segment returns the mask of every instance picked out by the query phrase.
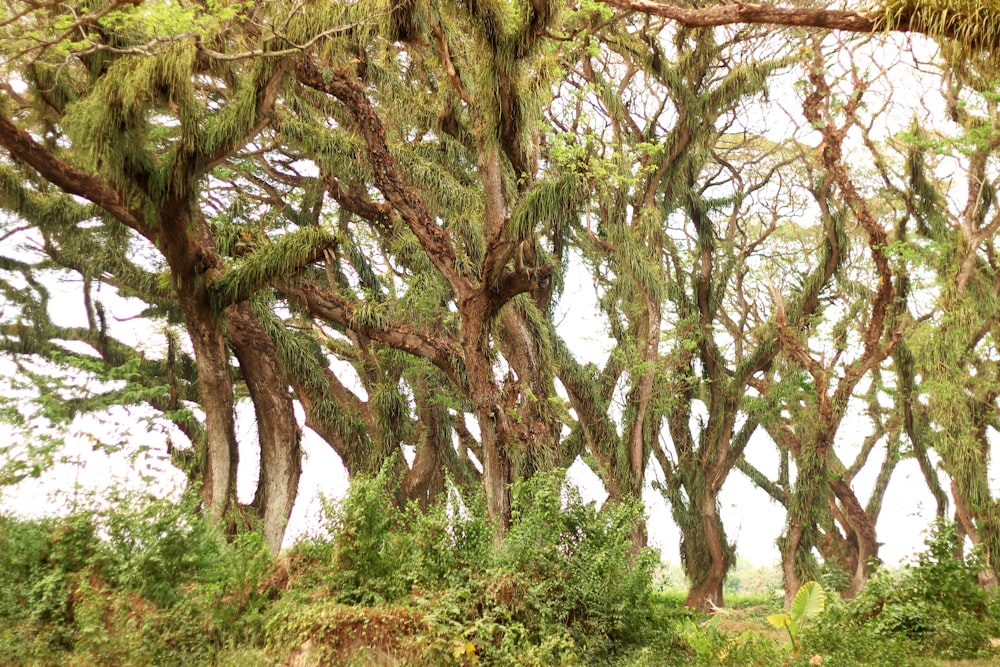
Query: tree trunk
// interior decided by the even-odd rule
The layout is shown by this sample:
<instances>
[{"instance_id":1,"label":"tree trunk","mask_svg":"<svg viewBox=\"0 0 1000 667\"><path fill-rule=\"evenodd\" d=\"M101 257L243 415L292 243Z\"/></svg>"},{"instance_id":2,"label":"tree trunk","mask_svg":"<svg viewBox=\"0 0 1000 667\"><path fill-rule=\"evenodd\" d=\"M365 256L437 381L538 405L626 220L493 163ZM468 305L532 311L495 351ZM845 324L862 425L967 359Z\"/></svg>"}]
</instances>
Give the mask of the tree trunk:
<instances>
[{"instance_id":1,"label":"tree trunk","mask_svg":"<svg viewBox=\"0 0 1000 667\"><path fill-rule=\"evenodd\" d=\"M533 330L530 320L523 310L526 306L513 302L507 304L500 313L497 335L502 346L504 356L516 376L516 382L504 387L504 405L516 410L518 418L515 426L518 439L527 445L516 460L512 460L512 477L517 480L530 477L536 472L570 464L562 460L558 446L562 424L553 413L551 403L543 398L555 394L552 370L546 359L551 357L551 351L542 348L544 333Z\"/></svg>"},{"instance_id":2,"label":"tree trunk","mask_svg":"<svg viewBox=\"0 0 1000 667\"><path fill-rule=\"evenodd\" d=\"M195 353L200 404L205 413L205 437L202 474L202 494L204 507L213 520L221 520L230 509L235 498L236 470L238 465L238 453L233 416L233 389L229 374L228 360L221 330L214 322L196 321L188 318L188 327Z\"/></svg>"},{"instance_id":3,"label":"tree trunk","mask_svg":"<svg viewBox=\"0 0 1000 667\"><path fill-rule=\"evenodd\" d=\"M867 581L872 568L872 562L878 558L879 545L874 522L861 505L850 486L840 478L831 480L831 489L843 507L843 513L838 518L847 534L846 544L849 558L844 564L851 574L851 580L847 588L840 593L844 599L852 599L858 595Z\"/></svg>"},{"instance_id":4,"label":"tree trunk","mask_svg":"<svg viewBox=\"0 0 1000 667\"><path fill-rule=\"evenodd\" d=\"M790 519L784 536L779 539L779 547L781 554L781 563L784 587L784 605L786 609L790 608L792 600L803 582L799 572L797 556L802 543L804 528L799 520L794 522Z\"/></svg>"},{"instance_id":5,"label":"tree trunk","mask_svg":"<svg viewBox=\"0 0 1000 667\"><path fill-rule=\"evenodd\" d=\"M227 350L221 324L215 316L206 291L200 284L202 280L192 277L178 280L177 294L194 351L200 404L205 414L205 434L204 451L199 454L202 477L202 495L204 507L209 517L216 521L222 521L235 504L236 475L239 457L234 422L234 395Z\"/></svg>"},{"instance_id":6,"label":"tree trunk","mask_svg":"<svg viewBox=\"0 0 1000 667\"><path fill-rule=\"evenodd\" d=\"M446 455L445 448L450 446L451 431L449 414L446 408L433 402L433 396L423 382L417 382L415 397L421 432L416 447L416 453L412 467L407 472L402 483L402 491L406 501L416 500L422 510L426 510L437 496L445 492L444 459Z\"/></svg>"},{"instance_id":7,"label":"tree trunk","mask_svg":"<svg viewBox=\"0 0 1000 667\"><path fill-rule=\"evenodd\" d=\"M241 374L246 382L255 410L260 448L260 465L258 484L252 506L262 523L261 527L265 541L274 555L280 551L286 527L296 499L301 471L301 432L295 419L293 402L284 373L279 361L277 348L253 312L250 303L244 302L227 309L227 334L240 365Z\"/></svg>"},{"instance_id":8,"label":"tree trunk","mask_svg":"<svg viewBox=\"0 0 1000 667\"><path fill-rule=\"evenodd\" d=\"M814 444L802 444L798 451L794 452L797 468L796 480L787 511L786 528L779 540L784 580L785 606L789 607L798 590L805 581L815 578L812 550L815 545L817 532L817 503L821 502L825 505L830 491L827 482L826 450L819 448Z\"/></svg>"},{"instance_id":9,"label":"tree trunk","mask_svg":"<svg viewBox=\"0 0 1000 667\"><path fill-rule=\"evenodd\" d=\"M997 587L998 579L995 567L989 556L989 545L983 544L983 539L969 506L956 481L953 479L951 485L952 494L956 508L955 513L955 520L959 527L970 539L974 547L982 547L987 555L986 569L979 573L978 578L981 585L990 589ZM995 524L989 528L995 528Z\"/></svg>"},{"instance_id":10,"label":"tree trunk","mask_svg":"<svg viewBox=\"0 0 1000 667\"><path fill-rule=\"evenodd\" d=\"M227 519L236 502L236 476L239 457L234 424L234 395L229 359L221 318L217 316L211 300L208 285L224 271L206 221L184 200L171 199L163 203L155 233L155 242L170 267L175 291L194 350L200 403L205 413L205 451L198 456L205 463L202 472L202 494L205 511L213 521L221 522Z\"/></svg>"},{"instance_id":11,"label":"tree trunk","mask_svg":"<svg viewBox=\"0 0 1000 667\"><path fill-rule=\"evenodd\" d=\"M488 292L476 292L473 297L459 303L459 313L462 319L463 350L470 394L479 426L483 471L483 482L487 506L487 515L493 527L495 542L501 541L510 525L511 517L510 485L512 481L512 468L508 449L510 444L511 432L509 417L504 410L501 392L496 382L494 370L488 354L489 346L489 326L491 298Z\"/></svg>"},{"instance_id":12,"label":"tree trunk","mask_svg":"<svg viewBox=\"0 0 1000 667\"><path fill-rule=\"evenodd\" d=\"M688 490L690 501L687 511L687 525L682 525L682 559L685 571L690 581L690 588L684 605L702 612L710 612L715 608L724 606L723 584L734 559L732 547L728 543L719 513L717 492L704 486L699 489L692 485Z\"/></svg>"}]
</instances>

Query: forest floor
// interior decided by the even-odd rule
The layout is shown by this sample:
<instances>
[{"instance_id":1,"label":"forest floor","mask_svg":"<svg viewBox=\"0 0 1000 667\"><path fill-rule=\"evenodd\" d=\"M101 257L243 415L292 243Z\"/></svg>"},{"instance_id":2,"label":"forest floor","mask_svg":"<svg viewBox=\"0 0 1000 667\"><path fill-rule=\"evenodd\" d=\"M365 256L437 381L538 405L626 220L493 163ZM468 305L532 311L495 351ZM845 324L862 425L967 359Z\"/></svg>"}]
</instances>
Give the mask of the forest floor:
<instances>
[{"instance_id":1,"label":"forest floor","mask_svg":"<svg viewBox=\"0 0 1000 667\"><path fill-rule=\"evenodd\" d=\"M23 519L0 515L0 665L7 667L172 667L407 667L816 667L982 667L999 665L1000 597L978 586L979 560L954 558L956 534L946 526L934 533L927 553L916 557L913 567L877 571L857 599L845 603L814 581L803 586L804 602L788 611L793 627L774 627L785 613L782 597L773 590L754 595L727 594L727 605L710 616L684 608L684 592L665 588L678 580L664 575L664 567L651 549L632 555L629 540L636 512L624 506L603 511L562 495L561 487L540 478L519 503L519 519L500 543L494 542L490 525L479 514L395 507L385 490L373 482L355 482L346 500L331 514L328 534L303 541L274 558L258 533L246 532L226 539L190 506L136 496L124 497L117 506L57 518Z\"/></svg>"}]
</instances>

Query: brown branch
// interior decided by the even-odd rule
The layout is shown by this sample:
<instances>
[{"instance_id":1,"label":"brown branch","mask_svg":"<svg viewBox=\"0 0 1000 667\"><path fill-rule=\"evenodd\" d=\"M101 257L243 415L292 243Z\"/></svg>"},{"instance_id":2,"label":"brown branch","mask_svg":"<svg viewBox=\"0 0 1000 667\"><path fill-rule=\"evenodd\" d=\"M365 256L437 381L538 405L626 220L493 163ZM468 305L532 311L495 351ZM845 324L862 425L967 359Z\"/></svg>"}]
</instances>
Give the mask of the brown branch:
<instances>
[{"instance_id":1,"label":"brown branch","mask_svg":"<svg viewBox=\"0 0 1000 667\"><path fill-rule=\"evenodd\" d=\"M450 380L463 391L467 390L464 370L458 350L446 340L425 331L400 323L389 322L382 326L358 324L354 319L355 305L351 302L335 295L314 283L300 280L293 283L278 284L277 289L284 295L317 316L344 327L358 332L369 338L389 347L409 353L429 361L447 375Z\"/></svg>"},{"instance_id":2,"label":"brown branch","mask_svg":"<svg viewBox=\"0 0 1000 667\"><path fill-rule=\"evenodd\" d=\"M322 181L326 190L341 207L367 221L378 231L390 237L394 227L392 207L388 204L375 202L369 199L363 192L358 192L362 188L352 189L346 188L334 177L325 176Z\"/></svg>"},{"instance_id":3,"label":"brown branch","mask_svg":"<svg viewBox=\"0 0 1000 667\"><path fill-rule=\"evenodd\" d=\"M438 45L442 60L445 66L446 71L460 99L466 104L471 107L476 106L465 87L451 57L445 34L439 23L434 23L431 27L432 32L438 40Z\"/></svg>"},{"instance_id":4,"label":"brown branch","mask_svg":"<svg viewBox=\"0 0 1000 667\"><path fill-rule=\"evenodd\" d=\"M355 120L355 126L367 145L369 162L375 184L415 235L431 261L457 293L469 293L473 285L455 269L457 258L447 230L437 225L430 210L419 194L407 188L389 148L383 124L365 93L362 84L353 78L343 68L322 70L310 59L302 58L297 63L295 72L299 81L304 85L334 97L342 102Z\"/></svg>"},{"instance_id":5,"label":"brown branch","mask_svg":"<svg viewBox=\"0 0 1000 667\"><path fill-rule=\"evenodd\" d=\"M807 76L813 88L803 103L804 117L820 132L823 139L820 149L821 163L837 185L842 199L867 234L870 254L878 276L878 283L871 309L871 316L863 336L864 354L847 368L832 399L838 404L846 404L855 386L865 374L884 360L901 336L901 330L887 331L893 314L896 295L891 264L886 252L889 242L887 233L855 186L844 161L842 143L849 129L855 121L867 84L854 74L854 92L844 104L842 111L847 120L838 128L830 116L828 103L832 95L830 86L826 79L824 66L818 51ZM890 339L882 343L888 333Z\"/></svg>"},{"instance_id":6,"label":"brown branch","mask_svg":"<svg viewBox=\"0 0 1000 667\"><path fill-rule=\"evenodd\" d=\"M79 31L88 26L94 25L107 15L125 6L140 6L144 0L117 0L107 6L93 13L81 16L75 22L52 39L38 42L36 46L23 49L8 58L8 62L12 61L34 51L38 51L40 56L51 47L62 42L70 37L74 32ZM29 9L19 13L9 18L4 18L0 23L0 27L12 24L26 17L30 12L45 9L53 9L64 3L58 2L33 4L29 2Z\"/></svg>"},{"instance_id":7,"label":"brown branch","mask_svg":"<svg viewBox=\"0 0 1000 667\"><path fill-rule=\"evenodd\" d=\"M495 292L490 293L487 287L486 293L489 294L490 309L497 313L501 307L517 295L547 286L554 268L551 264L538 267L512 271L508 269L504 269L497 282Z\"/></svg>"},{"instance_id":8,"label":"brown branch","mask_svg":"<svg viewBox=\"0 0 1000 667\"><path fill-rule=\"evenodd\" d=\"M751 4L737 3L702 9L684 7L647 0L599 0L604 4L627 11L662 17L690 27L708 27L738 24L757 24L793 27L809 27L865 33L872 33L885 27L864 12L848 10L836 10L817 8L788 8L765 4ZM907 22L901 21L895 29L899 31L914 31Z\"/></svg>"},{"instance_id":9,"label":"brown branch","mask_svg":"<svg viewBox=\"0 0 1000 667\"><path fill-rule=\"evenodd\" d=\"M152 237L152 230L146 224L141 214L130 209L119 194L103 179L86 173L59 159L38 143L26 132L18 128L6 117L0 115L0 146L8 150L11 155L25 162L37 171L43 178L64 191L87 199L129 227L148 238Z\"/></svg>"}]
</instances>

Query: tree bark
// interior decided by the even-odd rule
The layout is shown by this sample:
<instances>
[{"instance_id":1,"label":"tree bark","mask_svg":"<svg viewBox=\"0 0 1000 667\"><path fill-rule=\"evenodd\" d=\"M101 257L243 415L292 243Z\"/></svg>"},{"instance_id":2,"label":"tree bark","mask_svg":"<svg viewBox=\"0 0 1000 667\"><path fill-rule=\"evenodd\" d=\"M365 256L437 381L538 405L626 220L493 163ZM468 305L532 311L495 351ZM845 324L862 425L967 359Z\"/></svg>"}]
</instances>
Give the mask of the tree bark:
<instances>
[{"instance_id":1,"label":"tree bark","mask_svg":"<svg viewBox=\"0 0 1000 667\"><path fill-rule=\"evenodd\" d=\"M500 390L495 381L493 368L487 356L488 335L486 306L481 297L459 304L459 312L462 319L463 351L466 364L468 383L476 417L479 424L483 471L483 480L488 516L493 525L495 541L500 542L511 522L511 506L510 485L512 481L512 469L509 453L511 442L511 432L509 417L503 409Z\"/></svg>"},{"instance_id":2,"label":"tree bark","mask_svg":"<svg viewBox=\"0 0 1000 667\"><path fill-rule=\"evenodd\" d=\"M814 28L871 34L882 31L926 34L933 37L965 37L970 46L988 49L995 47L996 38L978 32L967 37L968 31L963 28L963 23L982 20L978 16L957 11L950 12L945 21L941 21L938 13L929 11L925 17L918 4L906 14L891 17L862 11L804 7L780 7L769 4L754 4L739 2L704 8L696 8L649 0L599 0L604 4L620 9L665 18L689 27L708 27L743 24Z\"/></svg>"},{"instance_id":3,"label":"tree bark","mask_svg":"<svg viewBox=\"0 0 1000 667\"><path fill-rule=\"evenodd\" d=\"M432 395L423 383L418 383L416 399L421 434L417 440L415 457L412 466L405 476L402 485L403 494L407 500L416 501L422 510L426 510L434 499L445 492L444 461L447 455L445 449L451 446L451 436L450 419L447 409L432 402Z\"/></svg>"},{"instance_id":4,"label":"tree bark","mask_svg":"<svg viewBox=\"0 0 1000 667\"><path fill-rule=\"evenodd\" d=\"M873 519L861 505L851 487L842 478L831 479L831 488L843 509L843 517L838 517L848 538L844 541L849 548L849 559L842 564L851 575L850 584L841 594L844 599L855 598L867 581L872 568L872 560L878 558L879 544Z\"/></svg>"},{"instance_id":5,"label":"tree bark","mask_svg":"<svg viewBox=\"0 0 1000 667\"><path fill-rule=\"evenodd\" d=\"M707 613L724 606L723 584L734 559L732 546L728 544L721 518L718 512L718 497L716 492L708 488L698 489L688 488L691 496L687 526L682 525L682 555L685 568L690 580L690 588L684 604L688 607Z\"/></svg>"},{"instance_id":6,"label":"tree bark","mask_svg":"<svg viewBox=\"0 0 1000 667\"><path fill-rule=\"evenodd\" d=\"M215 311L208 287L213 278L218 278L223 268L206 222L187 202L176 198L164 203L154 234L154 241L170 267L175 291L195 353L200 402L205 414L205 445L202 493L205 510L214 521L222 521L235 506L236 475L239 457L234 422L234 393L222 319Z\"/></svg>"},{"instance_id":7,"label":"tree bark","mask_svg":"<svg viewBox=\"0 0 1000 667\"><path fill-rule=\"evenodd\" d=\"M276 346L255 315L250 304L243 302L227 309L227 336L239 361L241 374L246 382L255 410L260 448L260 466L257 489L251 505L261 520L261 527L265 541L274 555L280 551L286 527L296 499L301 471L301 432L295 418L293 401L280 363Z\"/></svg>"}]
</instances>

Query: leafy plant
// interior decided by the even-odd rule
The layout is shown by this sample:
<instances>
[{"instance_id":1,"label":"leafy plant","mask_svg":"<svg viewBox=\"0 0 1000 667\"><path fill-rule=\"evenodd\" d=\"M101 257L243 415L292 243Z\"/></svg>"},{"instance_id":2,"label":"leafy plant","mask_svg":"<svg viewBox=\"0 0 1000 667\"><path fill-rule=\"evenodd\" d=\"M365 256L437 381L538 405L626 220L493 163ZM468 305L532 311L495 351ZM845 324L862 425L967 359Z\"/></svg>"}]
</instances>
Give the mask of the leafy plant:
<instances>
[{"instance_id":1,"label":"leafy plant","mask_svg":"<svg viewBox=\"0 0 1000 667\"><path fill-rule=\"evenodd\" d=\"M949 658L963 658L972 657L986 650L990 636L998 630L997 618L990 612L990 596L979 583L978 576L985 566L977 549L965 555L961 537L954 523L940 520L933 525L926 541L927 548L916 556L915 563L899 571L881 571L874 576L867 587L849 607L854 625L866 625L883 638L898 637L914 643L923 651Z\"/></svg>"},{"instance_id":2,"label":"leafy plant","mask_svg":"<svg viewBox=\"0 0 1000 667\"><path fill-rule=\"evenodd\" d=\"M800 636L802 627L806 622L819 616L825 608L826 602L826 594L819 582L812 581L804 583L796 594L788 611L768 616L768 621L777 628L786 630L792 643L794 657L798 657L801 651L801 643Z\"/></svg>"}]
</instances>

